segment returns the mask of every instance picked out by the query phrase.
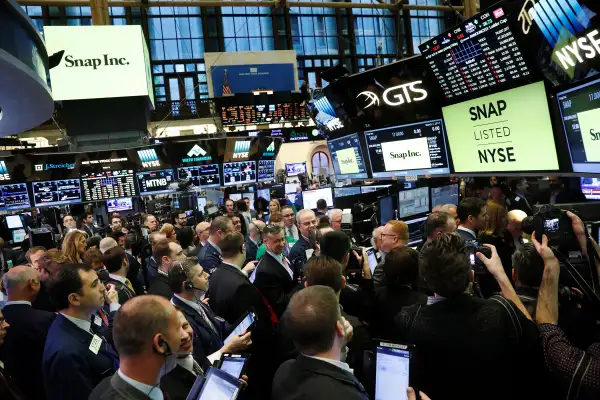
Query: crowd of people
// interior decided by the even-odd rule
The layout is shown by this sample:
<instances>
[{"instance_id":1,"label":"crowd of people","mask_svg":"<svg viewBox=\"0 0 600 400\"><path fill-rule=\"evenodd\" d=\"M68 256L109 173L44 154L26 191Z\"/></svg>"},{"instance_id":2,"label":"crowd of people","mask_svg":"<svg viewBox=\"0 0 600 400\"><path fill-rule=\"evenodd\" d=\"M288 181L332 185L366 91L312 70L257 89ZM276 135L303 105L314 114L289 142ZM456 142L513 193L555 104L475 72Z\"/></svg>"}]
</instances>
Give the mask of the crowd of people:
<instances>
[{"instance_id":1,"label":"crowd of people","mask_svg":"<svg viewBox=\"0 0 600 400\"><path fill-rule=\"evenodd\" d=\"M247 199L225 201L225 213L189 227L186 213L178 210L162 223L151 213L143 216L143 233L125 223L119 215L111 215L109 232L101 236L93 225L93 215L63 216L65 232L60 248L31 247L26 253L26 262L3 273L2 290L6 298L0 314L0 398L9 400L186 399L197 377L202 375L225 354L250 354L240 398L262 400L375 399L373 338L415 345L411 359L409 399L600 399L600 343L578 299L559 297L561 267L546 237L524 236L521 225L528 213L490 195L485 199L467 196L457 204L438 205L427 217L423 227L425 241L416 249L408 247L409 231L405 222L394 219L373 230L371 242L379 263L372 269L365 249L354 245L351 233L342 231L342 209L327 210L320 201L318 212L271 199L268 216L253 212ZM568 212L583 255L598 267L600 248L594 241L591 248L582 219ZM226 339L239 321L251 311L257 318L252 329ZM487 256L477 245L489 248Z\"/></svg>"}]
</instances>

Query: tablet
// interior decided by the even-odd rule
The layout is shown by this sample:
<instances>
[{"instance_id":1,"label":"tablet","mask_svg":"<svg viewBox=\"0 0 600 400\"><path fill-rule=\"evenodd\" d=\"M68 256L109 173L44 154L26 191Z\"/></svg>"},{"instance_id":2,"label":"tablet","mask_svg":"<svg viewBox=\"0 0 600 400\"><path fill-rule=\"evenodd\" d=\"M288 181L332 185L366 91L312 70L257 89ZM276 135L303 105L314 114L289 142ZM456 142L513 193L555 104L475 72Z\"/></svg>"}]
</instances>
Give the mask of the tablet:
<instances>
[{"instance_id":1,"label":"tablet","mask_svg":"<svg viewBox=\"0 0 600 400\"><path fill-rule=\"evenodd\" d=\"M374 271L378 264L377 257L375 253L375 251L373 247L371 247L366 249L366 252L370 269L371 270L371 274L374 274Z\"/></svg>"},{"instance_id":2,"label":"tablet","mask_svg":"<svg viewBox=\"0 0 600 400\"><path fill-rule=\"evenodd\" d=\"M237 354L223 354L220 360L219 365L219 369L228 373L239 380L245 372L246 366L249 359L249 355Z\"/></svg>"},{"instance_id":3,"label":"tablet","mask_svg":"<svg viewBox=\"0 0 600 400\"><path fill-rule=\"evenodd\" d=\"M377 340L376 343L376 364L375 387L375 400L408 400L407 391L409 385L409 374L410 358L412 350L412 346Z\"/></svg>"},{"instance_id":4,"label":"tablet","mask_svg":"<svg viewBox=\"0 0 600 400\"><path fill-rule=\"evenodd\" d=\"M236 400L239 394L242 384L242 382L225 372L215 368L209 368L205 376L201 379L203 377L198 377L186 399L189 400Z\"/></svg>"},{"instance_id":5,"label":"tablet","mask_svg":"<svg viewBox=\"0 0 600 400\"><path fill-rule=\"evenodd\" d=\"M240 335L244 334L247 330L253 326L256 321L256 317L253 312L249 312L249 313L245 315L241 321L233 330L227 337L224 342L225 344L230 340L236 335Z\"/></svg>"}]
</instances>

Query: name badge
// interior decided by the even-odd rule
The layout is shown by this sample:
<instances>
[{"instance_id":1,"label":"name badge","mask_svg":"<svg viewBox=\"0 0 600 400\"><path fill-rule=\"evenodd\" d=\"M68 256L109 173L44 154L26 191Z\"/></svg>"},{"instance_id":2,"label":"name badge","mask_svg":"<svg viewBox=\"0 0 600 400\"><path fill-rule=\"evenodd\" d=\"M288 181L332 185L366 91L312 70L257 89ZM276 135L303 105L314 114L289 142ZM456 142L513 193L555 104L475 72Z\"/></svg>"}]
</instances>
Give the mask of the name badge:
<instances>
[{"instance_id":1,"label":"name badge","mask_svg":"<svg viewBox=\"0 0 600 400\"><path fill-rule=\"evenodd\" d=\"M520 199L520 197L518 196L517 197L516 195L515 200L517 203Z\"/></svg>"},{"instance_id":2,"label":"name badge","mask_svg":"<svg viewBox=\"0 0 600 400\"><path fill-rule=\"evenodd\" d=\"M97 355L99 350L100 350L102 342L102 340L99 336L95 335L94 334L91 342L89 348L90 351Z\"/></svg>"},{"instance_id":3,"label":"name badge","mask_svg":"<svg viewBox=\"0 0 600 400\"><path fill-rule=\"evenodd\" d=\"M102 319L97 315L95 315L94 318L94 324L98 326L102 326Z\"/></svg>"},{"instance_id":4,"label":"name badge","mask_svg":"<svg viewBox=\"0 0 600 400\"><path fill-rule=\"evenodd\" d=\"M305 253L307 260L311 258L314 252L314 249L308 249L304 251L306 252Z\"/></svg>"}]
</instances>

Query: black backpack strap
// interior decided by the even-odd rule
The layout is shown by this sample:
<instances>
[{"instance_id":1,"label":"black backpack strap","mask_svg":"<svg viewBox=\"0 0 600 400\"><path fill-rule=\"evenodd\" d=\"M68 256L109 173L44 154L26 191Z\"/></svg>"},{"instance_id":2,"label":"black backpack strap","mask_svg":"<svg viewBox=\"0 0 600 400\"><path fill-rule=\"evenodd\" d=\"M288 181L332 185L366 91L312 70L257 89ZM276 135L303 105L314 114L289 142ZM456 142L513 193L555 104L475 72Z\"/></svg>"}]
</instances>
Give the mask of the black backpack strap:
<instances>
[{"instance_id":1,"label":"black backpack strap","mask_svg":"<svg viewBox=\"0 0 600 400\"><path fill-rule=\"evenodd\" d=\"M518 341L522 337L523 333L523 329L520 322L518 318L518 313L517 315L518 310L515 309L513 304L501 296L494 296L490 298L490 299L495 301L502 305L505 309L510 317L512 323L516 332Z\"/></svg>"}]
</instances>

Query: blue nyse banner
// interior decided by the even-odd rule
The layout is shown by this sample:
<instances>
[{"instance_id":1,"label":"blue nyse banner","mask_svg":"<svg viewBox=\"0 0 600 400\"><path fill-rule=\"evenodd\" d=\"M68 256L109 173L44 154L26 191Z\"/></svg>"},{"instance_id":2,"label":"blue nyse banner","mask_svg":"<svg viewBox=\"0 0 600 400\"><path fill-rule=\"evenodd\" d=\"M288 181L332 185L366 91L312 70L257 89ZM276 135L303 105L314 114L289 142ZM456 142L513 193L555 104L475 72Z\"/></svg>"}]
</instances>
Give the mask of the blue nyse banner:
<instances>
[{"instance_id":1,"label":"blue nyse banner","mask_svg":"<svg viewBox=\"0 0 600 400\"><path fill-rule=\"evenodd\" d=\"M290 91L295 89L294 65L290 63L286 64L258 64L215 66L211 67L211 73L213 93L215 97L219 97L224 94L233 93L248 93L257 89L270 89L274 91Z\"/></svg>"}]
</instances>

